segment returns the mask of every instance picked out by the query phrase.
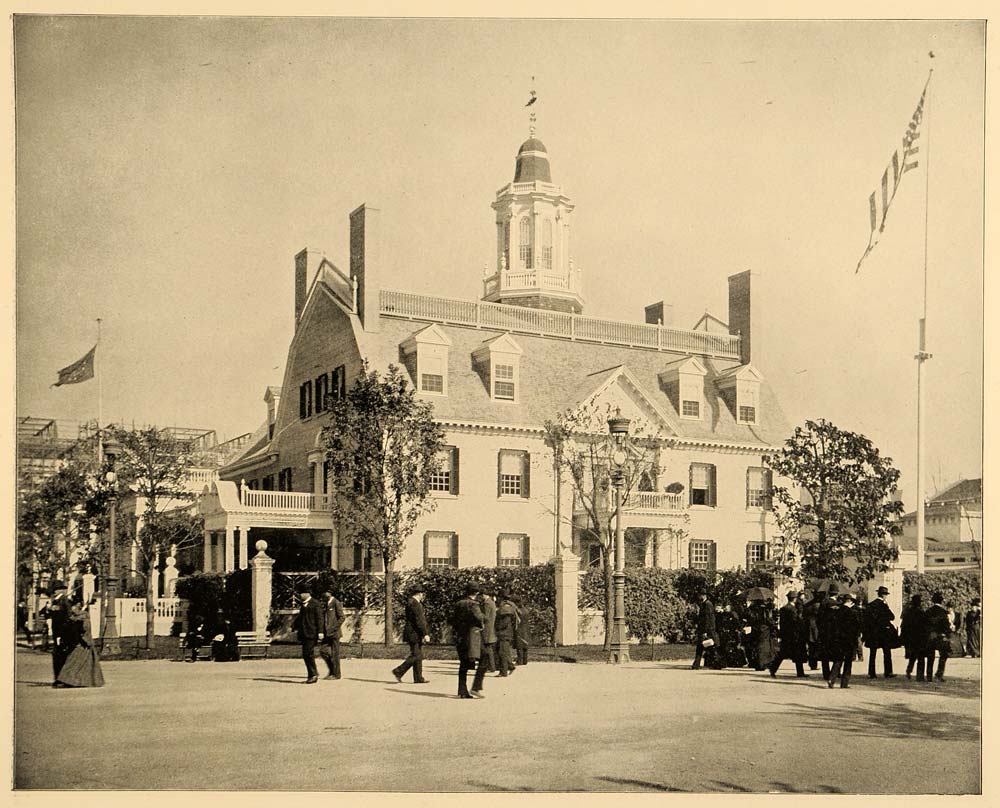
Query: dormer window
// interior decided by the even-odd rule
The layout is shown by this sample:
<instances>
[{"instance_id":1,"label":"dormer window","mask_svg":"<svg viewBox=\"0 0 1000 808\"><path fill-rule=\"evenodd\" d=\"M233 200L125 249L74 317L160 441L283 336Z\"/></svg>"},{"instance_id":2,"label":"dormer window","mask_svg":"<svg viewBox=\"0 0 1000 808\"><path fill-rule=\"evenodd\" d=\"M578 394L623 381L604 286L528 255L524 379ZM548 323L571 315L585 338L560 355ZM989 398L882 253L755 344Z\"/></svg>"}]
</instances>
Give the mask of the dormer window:
<instances>
[{"instance_id":1,"label":"dormer window","mask_svg":"<svg viewBox=\"0 0 1000 808\"><path fill-rule=\"evenodd\" d=\"M673 362L658 375L660 381L682 419L689 420L702 420L704 389L704 378L707 372L705 367L695 356Z\"/></svg>"},{"instance_id":2,"label":"dormer window","mask_svg":"<svg viewBox=\"0 0 1000 808\"><path fill-rule=\"evenodd\" d=\"M402 343L401 347L405 363L412 376L417 391L422 394L444 396L448 391L448 359L451 340L439 325L434 324L416 333Z\"/></svg>"},{"instance_id":3,"label":"dormer window","mask_svg":"<svg viewBox=\"0 0 1000 808\"><path fill-rule=\"evenodd\" d=\"M519 367L522 349L508 333L487 341L473 353L473 361L479 368L493 400L514 402L518 401L519 375Z\"/></svg>"},{"instance_id":4,"label":"dormer window","mask_svg":"<svg viewBox=\"0 0 1000 808\"><path fill-rule=\"evenodd\" d=\"M720 373L716 380L716 385L730 409L737 423L751 425L759 424L759 399L762 376L752 365L747 364Z\"/></svg>"}]
</instances>

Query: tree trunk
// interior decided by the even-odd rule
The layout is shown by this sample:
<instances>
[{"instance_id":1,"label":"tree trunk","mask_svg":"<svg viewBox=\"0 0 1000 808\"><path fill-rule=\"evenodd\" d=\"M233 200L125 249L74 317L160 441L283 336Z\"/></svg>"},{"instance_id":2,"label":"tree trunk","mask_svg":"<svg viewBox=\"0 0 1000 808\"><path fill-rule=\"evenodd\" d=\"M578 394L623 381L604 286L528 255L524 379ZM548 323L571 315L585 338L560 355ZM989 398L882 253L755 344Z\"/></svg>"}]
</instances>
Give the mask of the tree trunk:
<instances>
[{"instance_id":1,"label":"tree trunk","mask_svg":"<svg viewBox=\"0 0 1000 808\"><path fill-rule=\"evenodd\" d=\"M150 560L145 564L146 570L146 648L151 650L154 646L155 626L155 614L157 591L157 571L152 560Z\"/></svg>"},{"instance_id":2,"label":"tree trunk","mask_svg":"<svg viewBox=\"0 0 1000 808\"><path fill-rule=\"evenodd\" d=\"M610 651L611 647L612 630L614 615L614 587L612 573L611 553L606 549L603 553L603 562L605 590L604 617L605 630L604 645L604 651Z\"/></svg>"},{"instance_id":3,"label":"tree trunk","mask_svg":"<svg viewBox=\"0 0 1000 808\"><path fill-rule=\"evenodd\" d=\"M394 610L393 593L393 561L383 554L384 570L385 570L384 589L384 644L386 648L392 647L393 639L393 614Z\"/></svg>"}]
</instances>

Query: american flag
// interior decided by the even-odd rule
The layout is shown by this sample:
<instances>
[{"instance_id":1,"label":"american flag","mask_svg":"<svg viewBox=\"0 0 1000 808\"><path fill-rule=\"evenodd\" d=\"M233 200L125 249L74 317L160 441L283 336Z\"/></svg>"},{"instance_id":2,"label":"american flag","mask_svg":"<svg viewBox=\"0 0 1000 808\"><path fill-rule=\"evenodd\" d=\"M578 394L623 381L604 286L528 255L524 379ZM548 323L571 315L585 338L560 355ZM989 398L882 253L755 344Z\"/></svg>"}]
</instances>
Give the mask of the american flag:
<instances>
[{"instance_id":1,"label":"american flag","mask_svg":"<svg viewBox=\"0 0 1000 808\"><path fill-rule=\"evenodd\" d=\"M922 121L926 93L930 76L902 139L902 158L899 149L894 151L890 163L884 171L881 180L881 203L879 207L879 188L872 192L869 197L870 233L868 244L857 265L855 272L859 271L862 263L875 247L885 227L887 214L893 200L906 173L918 167L919 163L915 156L919 153L919 147L916 143L920 136L920 125Z\"/></svg>"}]
</instances>

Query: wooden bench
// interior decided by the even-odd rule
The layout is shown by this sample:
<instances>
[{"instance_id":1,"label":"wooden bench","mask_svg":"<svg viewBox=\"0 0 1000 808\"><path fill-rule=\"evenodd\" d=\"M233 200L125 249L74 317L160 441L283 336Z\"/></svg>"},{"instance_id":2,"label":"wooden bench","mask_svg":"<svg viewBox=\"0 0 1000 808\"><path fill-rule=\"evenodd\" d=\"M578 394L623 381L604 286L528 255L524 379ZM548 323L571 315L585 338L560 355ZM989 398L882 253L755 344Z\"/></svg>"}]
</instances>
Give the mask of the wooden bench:
<instances>
[{"instance_id":1,"label":"wooden bench","mask_svg":"<svg viewBox=\"0 0 1000 808\"><path fill-rule=\"evenodd\" d=\"M244 631L240 632L236 632L237 643L240 659L259 658L267 658L270 644L271 644L271 636L269 631L262 636L253 631Z\"/></svg>"},{"instance_id":2,"label":"wooden bench","mask_svg":"<svg viewBox=\"0 0 1000 808\"><path fill-rule=\"evenodd\" d=\"M190 659L193 650L187 646L186 641L187 634L183 631L179 636L178 651L177 660L183 660ZM211 661L212 653L211 640L209 639L197 649L197 653L195 657L196 661L206 660Z\"/></svg>"}]
</instances>

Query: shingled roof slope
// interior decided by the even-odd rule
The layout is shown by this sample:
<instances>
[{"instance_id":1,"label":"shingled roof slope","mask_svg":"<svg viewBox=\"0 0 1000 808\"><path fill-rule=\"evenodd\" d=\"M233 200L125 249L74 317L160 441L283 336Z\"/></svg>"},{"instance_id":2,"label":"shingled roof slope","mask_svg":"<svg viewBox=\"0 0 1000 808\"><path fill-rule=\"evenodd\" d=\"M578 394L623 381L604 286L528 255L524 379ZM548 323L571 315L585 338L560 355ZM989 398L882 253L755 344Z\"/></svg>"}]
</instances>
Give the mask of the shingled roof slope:
<instances>
[{"instance_id":1,"label":"shingled roof slope","mask_svg":"<svg viewBox=\"0 0 1000 808\"><path fill-rule=\"evenodd\" d=\"M642 388L642 393L673 418L682 438L779 446L790 435L789 423L766 379L760 386L759 425L740 425L715 389L714 380L721 371L738 366L738 361L699 357L709 371L705 378L706 418L698 422L679 418L657 375L680 356L672 353L514 333L512 337L524 351L520 359L518 402L492 401L484 369L473 362L472 353L486 341L505 332L439 324L454 342L449 351L448 396L430 397L436 416L443 420L536 426L586 399L617 367L625 365ZM379 333L365 333L362 351L375 366L402 364L399 345L414 333L427 326L425 322L381 316Z\"/></svg>"}]
</instances>

